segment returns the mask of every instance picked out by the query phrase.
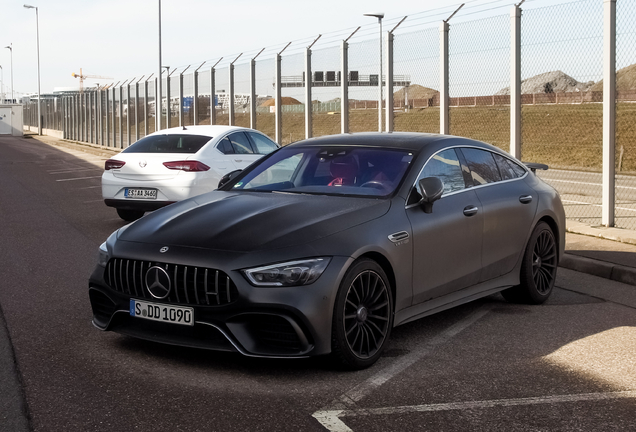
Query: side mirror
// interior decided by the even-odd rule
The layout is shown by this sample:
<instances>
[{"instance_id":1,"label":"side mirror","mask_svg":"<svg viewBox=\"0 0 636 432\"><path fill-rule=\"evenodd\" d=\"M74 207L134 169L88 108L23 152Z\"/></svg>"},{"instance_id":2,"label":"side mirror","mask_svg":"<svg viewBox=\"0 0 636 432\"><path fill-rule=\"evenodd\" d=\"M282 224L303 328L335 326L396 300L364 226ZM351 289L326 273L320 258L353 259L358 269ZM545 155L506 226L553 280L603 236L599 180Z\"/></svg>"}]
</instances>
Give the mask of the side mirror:
<instances>
[{"instance_id":1,"label":"side mirror","mask_svg":"<svg viewBox=\"0 0 636 432\"><path fill-rule=\"evenodd\" d=\"M418 184L422 198L420 201L420 205L421 205L425 213L432 213L432 208L433 204L436 200L440 199L444 191L444 187L443 183L439 178L435 177L427 177L420 180Z\"/></svg>"},{"instance_id":2,"label":"side mirror","mask_svg":"<svg viewBox=\"0 0 636 432\"><path fill-rule=\"evenodd\" d=\"M222 188L223 186L231 181L239 175L242 171L242 170L238 169L240 170L235 170L228 173L221 178L218 184L218 189Z\"/></svg>"}]
</instances>

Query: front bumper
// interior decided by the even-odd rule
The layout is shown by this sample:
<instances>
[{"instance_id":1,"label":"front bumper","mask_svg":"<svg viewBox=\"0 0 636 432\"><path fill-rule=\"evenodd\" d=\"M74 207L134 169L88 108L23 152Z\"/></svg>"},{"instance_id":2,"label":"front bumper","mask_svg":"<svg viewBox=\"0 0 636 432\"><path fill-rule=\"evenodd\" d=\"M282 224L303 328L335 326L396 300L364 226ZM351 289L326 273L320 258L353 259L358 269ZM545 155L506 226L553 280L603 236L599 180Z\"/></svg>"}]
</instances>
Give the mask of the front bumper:
<instances>
[{"instance_id":1,"label":"front bumper","mask_svg":"<svg viewBox=\"0 0 636 432\"><path fill-rule=\"evenodd\" d=\"M119 286L114 289L107 283L108 278L103 267L97 266L89 281L89 296L93 311L93 325L101 330L112 331L139 338L168 344L213 350L238 352L246 356L287 358L292 357L303 357L330 353L331 347L331 326L334 301L342 273L348 262L346 258L334 257L326 270L316 282L308 286L277 288L260 288L250 285L238 271L226 271L236 291L229 303L218 305L208 305L205 299L197 299L201 304L196 304L191 293L189 302L185 302L182 293L180 299L160 300L152 299L145 288L141 288L141 279L135 289ZM130 298L147 301L192 307L194 312L194 326L188 326L152 321L129 315Z\"/></svg>"}]
</instances>

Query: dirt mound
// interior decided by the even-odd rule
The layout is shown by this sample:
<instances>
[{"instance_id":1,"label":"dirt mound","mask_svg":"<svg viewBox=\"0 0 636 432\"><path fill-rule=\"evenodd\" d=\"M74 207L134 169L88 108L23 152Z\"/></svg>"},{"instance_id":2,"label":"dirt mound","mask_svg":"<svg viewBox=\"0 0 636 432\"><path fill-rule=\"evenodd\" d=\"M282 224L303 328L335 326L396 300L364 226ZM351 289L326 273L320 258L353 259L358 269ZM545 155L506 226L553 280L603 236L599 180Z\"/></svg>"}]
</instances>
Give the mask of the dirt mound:
<instances>
[{"instance_id":1,"label":"dirt mound","mask_svg":"<svg viewBox=\"0 0 636 432\"><path fill-rule=\"evenodd\" d=\"M281 99L282 105L302 105L302 103L294 98L290 97L282 97ZM275 99L271 98L262 103L260 106L263 107L275 106Z\"/></svg>"},{"instance_id":2,"label":"dirt mound","mask_svg":"<svg viewBox=\"0 0 636 432\"><path fill-rule=\"evenodd\" d=\"M540 74L522 81L521 86L521 94L545 93L564 92L585 91L589 90L594 85L594 81L590 81L586 83L582 83L561 71L553 71ZM510 88L507 87L494 94L497 95L510 95Z\"/></svg>"},{"instance_id":3,"label":"dirt mound","mask_svg":"<svg viewBox=\"0 0 636 432\"><path fill-rule=\"evenodd\" d=\"M616 84L616 88L623 91L628 90L636 90L636 63L631 65L617 71ZM603 79L592 86L589 90L596 91L603 91Z\"/></svg>"},{"instance_id":4,"label":"dirt mound","mask_svg":"<svg viewBox=\"0 0 636 432\"><path fill-rule=\"evenodd\" d=\"M399 100L403 100L405 96L405 92L407 92L407 95L410 100L419 99L428 99L433 97L439 93L439 91L416 84L412 84L399 90L394 93L394 99Z\"/></svg>"}]
</instances>

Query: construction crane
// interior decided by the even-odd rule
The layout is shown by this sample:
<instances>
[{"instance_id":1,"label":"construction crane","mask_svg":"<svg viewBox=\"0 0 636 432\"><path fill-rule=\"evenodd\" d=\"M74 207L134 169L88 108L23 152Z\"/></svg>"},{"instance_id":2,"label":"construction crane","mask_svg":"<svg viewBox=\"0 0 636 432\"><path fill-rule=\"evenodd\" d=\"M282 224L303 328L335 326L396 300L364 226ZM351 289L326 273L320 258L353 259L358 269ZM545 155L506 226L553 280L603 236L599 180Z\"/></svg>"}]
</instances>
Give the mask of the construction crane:
<instances>
[{"instance_id":1,"label":"construction crane","mask_svg":"<svg viewBox=\"0 0 636 432\"><path fill-rule=\"evenodd\" d=\"M110 80L114 78L95 75L84 75L82 72L82 68L80 68L80 74L72 73L73 78L79 78L80 82L80 93L83 93L83 81L86 79L105 79Z\"/></svg>"}]
</instances>

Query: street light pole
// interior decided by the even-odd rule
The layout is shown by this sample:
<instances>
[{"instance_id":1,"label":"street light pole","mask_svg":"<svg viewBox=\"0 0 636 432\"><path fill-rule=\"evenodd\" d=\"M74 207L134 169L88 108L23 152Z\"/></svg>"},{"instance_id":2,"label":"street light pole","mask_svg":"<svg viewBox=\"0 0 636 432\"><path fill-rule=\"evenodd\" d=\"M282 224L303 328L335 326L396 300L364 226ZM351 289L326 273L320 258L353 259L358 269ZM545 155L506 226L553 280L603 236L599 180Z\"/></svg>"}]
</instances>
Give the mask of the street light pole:
<instances>
[{"instance_id":1,"label":"street light pole","mask_svg":"<svg viewBox=\"0 0 636 432\"><path fill-rule=\"evenodd\" d=\"M40 66L39 43L39 22L38 7L33 6L24 4L24 7L28 9L35 9L36 13L36 27L37 49L37 55L38 77L38 135L42 135L42 126L41 107L40 74Z\"/></svg>"},{"instance_id":2,"label":"street light pole","mask_svg":"<svg viewBox=\"0 0 636 432\"><path fill-rule=\"evenodd\" d=\"M10 61L11 60L10 66L11 76L11 103L14 103L13 98L14 97L13 92L14 92L13 87L13 70L12 51L12 44L11 42L10 46L6 46L5 48L9 49L11 53Z\"/></svg>"},{"instance_id":3,"label":"street light pole","mask_svg":"<svg viewBox=\"0 0 636 432\"><path fill-rule=\"evenodd\" d=\"M383 55L382 50L382 19L384 16L384 12L379 12L375 13L371 13L363 14L365 16L369 16L378 18L379 28L379 64L380 62L378 84L379 88L378 99L378 131L382 133L382 113L383 91L382 68L382 59Z\"/></svg>"}]
</instances>

